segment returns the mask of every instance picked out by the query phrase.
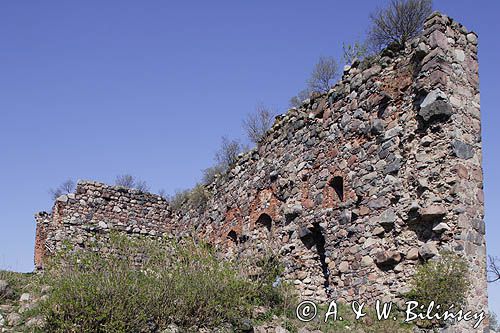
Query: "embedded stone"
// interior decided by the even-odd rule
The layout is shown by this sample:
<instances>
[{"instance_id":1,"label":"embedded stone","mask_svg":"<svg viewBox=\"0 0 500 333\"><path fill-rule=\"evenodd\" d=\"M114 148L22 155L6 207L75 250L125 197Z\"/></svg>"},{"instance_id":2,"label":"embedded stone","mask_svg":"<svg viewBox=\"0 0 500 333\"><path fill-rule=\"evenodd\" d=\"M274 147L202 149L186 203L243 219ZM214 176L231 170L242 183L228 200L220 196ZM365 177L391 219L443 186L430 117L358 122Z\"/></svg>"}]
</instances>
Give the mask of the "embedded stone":
<instances>
[{"instance_id":1,"label":"embedded stone","mask_svg":"<svg viewBox=\"0 0 500 333\"><path fill-rule=\"evenodd\" d=\"M412 248L407 252L406 256L406 259L411 260L417 260L419 256L419 250L416 248Z\"/></svg>"},{"instance_id":2,"label":"embedded stone","mask_svg":"<svg viewBox=\"0 0 500 333\"><path fill-rule=\"evenodd\" d=\"M395 251L380 251L375 254L375 263L378 265L395 265L401 261L401 255L399 252Z\"/></svg>"},{"instance_id":3,"label":"embedded stone","mask_svg":"<svg viewBox=\"0 0 500 333\"><path fill-rule=\"evenodd\" d=\"M452 143L452 147L454 154L458 157L462 159L469 159L473 157L474 155L474 150L472 145L463 142L459 140L454 140Z\"/></svg>"},{"instance_id":4,"label":"embedded stone","mask_svg":"<svg viewBox=\"0 0 500 333\"><path fill-rule=\"evenodd\" d=\"M433 118L440 117L448 117L452 115L453 111L452 106L449 104L447 96L439 89L435 89L428 94L425 98L420 105L420 109L418 113L425 121L429 121Z\"/></svg>"},{"instance_id":5,"label":"embedded stone","mask_svg":"<svg viewBox=\"0 0 500 333\"><path fill-rule=\"evenodd\" d=\"M339 271L342 273L344 273L348 271L349 269L349 263L346 261L342 261L339 266Z\"/></svg>"},{"instance_id":6,"label":"embedded stone","mask_svg":"<svg viewBox=\"0 0 500 333\"><path fill-rule=\"evenodd\" d=\"M449 225L443 222L442 222L438 224L432 229L432 230L436 232L442 232L447 231L452 229L448 226Z\"/></svg>"},{"instance_id":7,"label":"embedded stone","mask_svg":"<svg viewBox=\"0 0 500 333\"><path fill-rule=\"evenodd\" d=\"M68 200L68 196L66 195L63 195L59 196L56 200L56 201L66 203Z\"/></svg>"},{"instance_id":8,"label":"embedded stone","mask_svg":"<svg viewBox=\"0 0 500 333\"><path fill-rule=\"evenodd\" d=\"M374 261L373 260L370 256L364 256L361 261L361 265L365 267L372 265Z\"/></svg>"},{"instance_id":9,"label":"embedded stone","mask_svg":"<svg viewBox=\"0 0 500 333\"><path fill-rule=\"evenodd\" d=\"M436 205L433 205L420 209L420 215L422 219L427 220L432 220L438 218L440 218L446 215L446 209L442 206Z\"/></svg>"},{"instance_id":10,"label":"embedded stone","mask_svg":"<svg viewBox=\"0 0 500 333\"><path fill-rule=\"evenodd\" d=\"M379 224L388 226L393 225L394 225L395 222L397 217L393 209L391 208L383 212L379 218Z\"/></svg>"},{"instance_id":11,"label":"embedded stone","mask_svg":"<svg viewBox=\"0 0 500 333\"><path fill-rule=\"evenodd\" d=\"M433 243L427 243L422 246L421 246L419 250L419 254L422 258L426 260L438 255L440 253L439 252L435 244Z\"/></svg>"}]
</instances>

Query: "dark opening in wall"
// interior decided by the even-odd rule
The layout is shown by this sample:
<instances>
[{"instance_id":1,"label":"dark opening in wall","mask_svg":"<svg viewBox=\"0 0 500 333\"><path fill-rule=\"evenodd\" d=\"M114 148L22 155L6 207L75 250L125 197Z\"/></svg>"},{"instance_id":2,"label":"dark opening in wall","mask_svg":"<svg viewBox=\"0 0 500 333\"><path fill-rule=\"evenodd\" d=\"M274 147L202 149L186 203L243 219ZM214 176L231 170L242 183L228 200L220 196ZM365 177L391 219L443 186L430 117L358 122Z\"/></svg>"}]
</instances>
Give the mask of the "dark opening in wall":
<instances>
[{"instance_id":1,"label":"dark opening in wall","mask_svg":"<svg viewBox=\"0 0 500 333\"><path fill-rule=\"evenodd\" d=\"M264 226L268 231L271 231L272 224L272 220L270 216L268 214L264 213L262 214L261 214L257 220L256 224L257 226L260 225Z\"/></svg>"},{"instance_id":2,"label":"dark opening in wall","mask_svg":"<svg viewBox=\"0 0 500 333\"><path fill-rule=\"evenodd\" d=\"M344 189L343 178L339 176L335 176L330 182L330 186L334 189L338 197L341 202L344 200Z\"/></svg>"},{"instance_id":3,"label":"dark opening in wall","mask_svg":"<svg viewBox=\"0 0 500 333\"><path fill-rule=\"evenodd\" d=\"M238 237L237 233L233 230L231 230L227 235L228 238L235 243L237 243L238 239Z\"/></svg>"},{"instance_id":4,"label":"dark opening in wall","mask_svg":"<svg viewBox=\"0 0 500 333\"><path fill-rule=\"evenodd\" d=\"M326 241L320 226L319 223L314 223L312 228L304 228L300 234L300 238L304 245L309 249L315 247L318 255L324 279L323 285L328 296L331 292L329 280L330 272L328 266L326 262L326 252L325 247Z\"/></svg>"}]
</instances>

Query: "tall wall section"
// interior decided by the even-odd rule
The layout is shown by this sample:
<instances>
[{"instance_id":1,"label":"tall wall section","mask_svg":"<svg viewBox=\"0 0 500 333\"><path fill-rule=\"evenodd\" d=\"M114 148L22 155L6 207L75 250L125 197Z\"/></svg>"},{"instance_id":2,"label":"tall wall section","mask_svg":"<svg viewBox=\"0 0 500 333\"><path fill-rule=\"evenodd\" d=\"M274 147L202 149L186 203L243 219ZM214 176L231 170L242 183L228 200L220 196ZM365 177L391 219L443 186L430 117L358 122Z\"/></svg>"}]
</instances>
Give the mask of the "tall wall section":
<instances>
[{"instance_id":1,"label":"tall wall section","mask_svg":"<svg viewBox=\"0 0 500 333\"><path fill-rule=\"evenodd\" d=\"M314 96L297 109L293 109L278 118L258 147L242 156L228 174L208 186L210 197L205 210L189 210L181 214L173 212L161 198L151 195L126 192L106 198L104 192L117 189L94 183L80 183L76 195L56 203L52 215L43 214L38 217L36 262L40 265L49 248L57 248L63 238L82 245L96 233L115 228L131 233L137 232L174 235L189 234L211 242L229 257L259 256L271 252L279 255L285 267L284 278L293 282L304 297L325 301L330 298L351 300L397 299L408 287L407 282L419 262L430 259L445 249L463 254L470 264L474 284L468 304L471 309L487 309L487 292L485 272L485 240L484 235L477 41L477 35L445 16L435 12L426 22L423 35L412 41L402 50L388 49L374 59L356 62L345 68L343 79L326 94Z\"/></svg>"}]
</instances>

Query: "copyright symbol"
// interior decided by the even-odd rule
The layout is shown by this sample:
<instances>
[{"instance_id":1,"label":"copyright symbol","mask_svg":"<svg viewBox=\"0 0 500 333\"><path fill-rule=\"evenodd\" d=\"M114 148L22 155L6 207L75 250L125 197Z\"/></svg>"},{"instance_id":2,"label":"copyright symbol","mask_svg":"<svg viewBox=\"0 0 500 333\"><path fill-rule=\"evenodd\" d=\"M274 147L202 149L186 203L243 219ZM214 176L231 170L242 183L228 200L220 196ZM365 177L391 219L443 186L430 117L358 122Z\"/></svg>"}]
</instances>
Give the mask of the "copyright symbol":
<instances>
[{"instance_id":1,"label":"copyright symbol","mask_svg":"<svg viewBox=\"0 0 500 333\"><path fill-rule=\"evenodd\" d=\"M301 302L297 307L296 310L296 315L299 320L303 322L308 322L312 320L316 317L317 313L317 307L315 303L311 301L306 301Z\"/></svg>"}]
</instances>

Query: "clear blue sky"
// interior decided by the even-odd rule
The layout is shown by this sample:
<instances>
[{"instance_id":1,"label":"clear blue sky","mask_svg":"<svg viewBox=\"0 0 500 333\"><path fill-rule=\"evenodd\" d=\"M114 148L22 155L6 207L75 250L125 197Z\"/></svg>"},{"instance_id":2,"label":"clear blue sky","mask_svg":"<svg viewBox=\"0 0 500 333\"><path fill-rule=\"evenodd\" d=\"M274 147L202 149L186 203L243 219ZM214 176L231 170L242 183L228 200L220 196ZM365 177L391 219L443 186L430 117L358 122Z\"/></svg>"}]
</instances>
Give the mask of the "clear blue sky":
<instances>
[{"instance_id":1,"label":"clear blue sky","mask_svg":"<svg viewBox=\"0 0 500 333\"><path fill-rule=\"evenodd\" d=\"M367 28L369 12L386 1L294 1L288 0L262 1L83 1L12 1L0 2L0 268L22 271L32 271L35 225L33 217L35 212L50 209L52 202L47 190L68 178L97 180L112 183L117 174L130 173L147 181L155 192L162 187L169 192L192 186L201 176L200 170L210 166L222 135L242 139L241 119L260 102L275 108L281 113L286 111L289 98L303 88L309 72L320 55L341 56L342 43L362 38ZM480 72L487 235L489 254L500 255L500 228L496 222L500 214L500 188L498 144L500 140L500 115L495 111L498 104L499 1L435 1L435 8L456 19L480 35ZM500 286L490 286L490 306L500 315Z\"/></svg>"}]
</instances>

